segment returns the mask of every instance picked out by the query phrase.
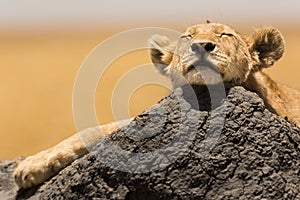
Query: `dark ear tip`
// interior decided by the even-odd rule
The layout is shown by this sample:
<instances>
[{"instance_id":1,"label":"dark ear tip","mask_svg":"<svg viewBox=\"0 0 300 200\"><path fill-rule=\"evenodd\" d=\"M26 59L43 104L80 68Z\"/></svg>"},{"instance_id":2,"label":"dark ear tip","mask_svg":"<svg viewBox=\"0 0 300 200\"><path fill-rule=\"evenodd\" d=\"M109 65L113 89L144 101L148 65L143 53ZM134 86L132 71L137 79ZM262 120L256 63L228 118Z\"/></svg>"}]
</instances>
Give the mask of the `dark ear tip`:
<instances>
[{"instance_id":1,"label":"dark ear tip","mask_svg":"<svg viewBox=\"0 0 300 200\"><path fill-rule=\"evenodd\" d=\"M273 39L282 40L280 41L284 42L284 38L280 31L278 29L274 28L269 28L268 32L268 36L271 37L275 38Z\"/></svg>"},{"instance_id":2,"label":"dark ear tip","mask_svg":"<svg viewBox=\"0 0 300 200\"><path fill-rule=\"evenodd\" d=\"M262 28L260 29L256 29L253 35L249 38L248 43L249 41L249 50L255 60L257 66L259 66L258 68L270 67L271 66L278 60L281 58L284 52L285 44L284 39L282 35L278 29L274 28Z\"/></svg>"},{"instance_id":3,"label":"dark ear tip","mask_svg":"<svg viewBox=\"0 0 300 200\"><path fill-rule=\"evenodd\" d=\"M276 42L278 44L282 43L283 45L284 43L284 38L280 31L278 29L270 27L266 28L259 29L255 32L259 34L260 34L265 37L270 41L271 40L272 42Z\"/></svg>"}]
</instances>

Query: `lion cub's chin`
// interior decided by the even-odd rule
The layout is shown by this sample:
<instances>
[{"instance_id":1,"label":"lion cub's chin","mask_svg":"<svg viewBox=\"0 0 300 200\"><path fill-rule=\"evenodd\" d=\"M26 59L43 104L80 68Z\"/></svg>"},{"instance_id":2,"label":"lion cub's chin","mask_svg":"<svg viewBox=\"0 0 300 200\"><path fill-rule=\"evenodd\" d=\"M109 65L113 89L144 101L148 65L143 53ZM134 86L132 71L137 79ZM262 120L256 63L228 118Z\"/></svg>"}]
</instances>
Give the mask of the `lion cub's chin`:
<instances>
[{"instance_id":1,"label":"lion cub's chin","mask_svg":"<svg viewBox=\"0 0 300 200\"><path fill-rule=\"evenodd\" d=\"M203 66L198 66L190 68L184 75L178 73L174 73L174 72L170 74L174 88L179 87L185 85L216 85L224 82L223 81L222 74L219 73L218 70L209 67Z\"/></svg>"}]
</instances>

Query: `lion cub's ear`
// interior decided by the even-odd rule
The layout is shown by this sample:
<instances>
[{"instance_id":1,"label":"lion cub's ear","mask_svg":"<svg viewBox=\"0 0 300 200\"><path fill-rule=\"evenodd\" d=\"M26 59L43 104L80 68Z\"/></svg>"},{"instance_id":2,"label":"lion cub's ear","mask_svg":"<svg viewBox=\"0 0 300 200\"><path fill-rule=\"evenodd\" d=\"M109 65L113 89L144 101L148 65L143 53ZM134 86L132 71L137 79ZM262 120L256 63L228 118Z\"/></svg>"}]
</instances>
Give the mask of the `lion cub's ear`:
<instances>
[{"instance_id":1,"label":"lion cub's ear","mask_svg":"<svg viewBox=\"0 0 300 200\"><path fill-rule=\"evenodd\" d=\"M252 36L249 37L247 41L249 45L249 50L254 62L253 65L253 70L255 71L260 70L263 68L272 66L274 63L276 61L282 57L284 50L285 43L283 37L280 32L276 29L272 28L264 28L262 29L257 29Z\"/></svg>"},{"instance_id":2,"label":"lion cub's ear","mask_svg":"<svg viewBox=\"0 0 300 200\"><path fill-rule=\"evenodd\" d=\"M154 35L149 39L150 49L150 53L151 59L157 69L161 74L166 75L167 75L167 72L166 67L171 63L176 45L176 43L175 42L171 43L169 39L165 36L158 35Z\"/></svg>"}]
</instances>

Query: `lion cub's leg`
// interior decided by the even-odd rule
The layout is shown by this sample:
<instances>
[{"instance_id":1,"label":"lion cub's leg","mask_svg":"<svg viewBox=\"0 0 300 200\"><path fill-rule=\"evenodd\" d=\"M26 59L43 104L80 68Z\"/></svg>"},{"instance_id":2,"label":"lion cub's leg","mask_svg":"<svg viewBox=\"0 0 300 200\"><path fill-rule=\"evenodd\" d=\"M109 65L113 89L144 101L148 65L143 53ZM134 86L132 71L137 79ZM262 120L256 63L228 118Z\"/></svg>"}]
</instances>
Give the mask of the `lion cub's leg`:
<instances>
[{"instance_id":1,"label":"lion cub's leg","mask_svg":"<svg viewBox=\"0 0 300 200\"><path fill-rule=\"evenodd\" d=\"M87 153L89 149L104 137L108 135L114 131L120 128L129 124L131 119L130 119L95 127L86 129L70 137L51 148L28 157L19 163L14 172L14 177L17 184L20 188L29 188L38 185L59 172L63 168L68 165L75 160L81 157Z\"/></svg>"}]
</instances>

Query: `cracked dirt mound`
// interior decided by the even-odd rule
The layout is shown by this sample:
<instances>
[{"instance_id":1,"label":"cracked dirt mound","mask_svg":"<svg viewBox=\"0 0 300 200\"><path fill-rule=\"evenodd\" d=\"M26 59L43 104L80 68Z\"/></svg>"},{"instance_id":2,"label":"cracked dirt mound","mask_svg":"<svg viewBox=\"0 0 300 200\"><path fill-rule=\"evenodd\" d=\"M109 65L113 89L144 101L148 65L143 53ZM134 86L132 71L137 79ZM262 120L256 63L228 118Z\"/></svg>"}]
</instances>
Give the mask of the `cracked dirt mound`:
<instances>
[{"instance_id":1,"label":"cracked dirt mound","mask_svg":"<svg viewBox=\"0 0 300 200\"><path fill-rule=\"evenodd\" d=\"M219 101L220 105L212 109L218 113L212 116L210 101L205 92L199 94L200 104L198 109L191 103L190 98L181 94L180 88L154 106L140 115L128 126L116 132L102 142L89 154L74 162L40 187L18 192L10 174L15 166L15 161L3 161L0 166L0 198L5 199L166 199L300 199L300 136L299 129L292 123L280 118L267 110L258 96L240 87L233 87L227 91L227 98ZM223 127L220 134L215 134L219 126ZM208 137L206 133L212 133ZM225 116L224 122L221 117Z\"/></svg>"}]
</instances>

